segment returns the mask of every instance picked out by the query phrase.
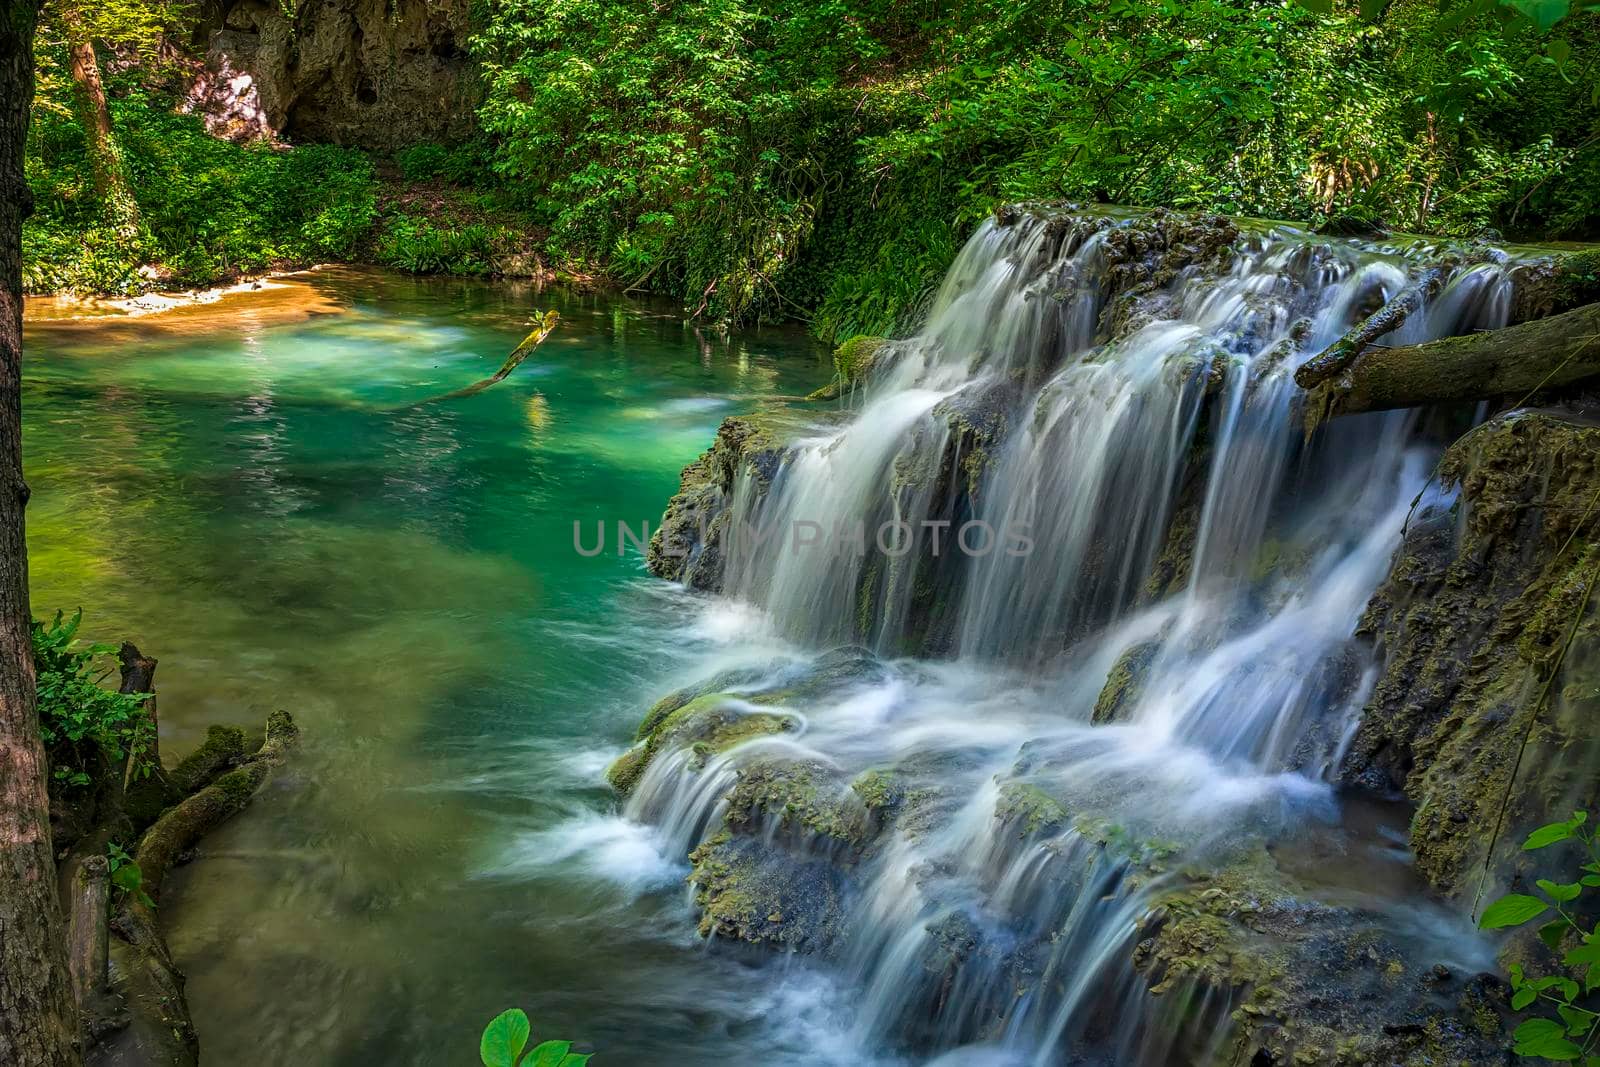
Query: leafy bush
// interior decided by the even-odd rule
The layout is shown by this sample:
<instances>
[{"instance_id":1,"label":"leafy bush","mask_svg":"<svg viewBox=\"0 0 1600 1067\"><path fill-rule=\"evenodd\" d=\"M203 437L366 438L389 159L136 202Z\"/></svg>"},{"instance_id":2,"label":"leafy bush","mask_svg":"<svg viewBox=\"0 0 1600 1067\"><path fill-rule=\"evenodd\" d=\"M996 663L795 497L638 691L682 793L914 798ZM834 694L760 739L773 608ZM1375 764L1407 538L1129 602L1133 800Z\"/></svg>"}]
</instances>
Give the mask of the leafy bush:
<instances>
[{"instance_id":1,"label":"leafy bush","mask_svg":"<svg viewBox=\"0 0 1600 1067\"><path fill-rule=\"evenodd\" d=\"M1600 1067L1600 1057L1595 1051L1600 1035L1600 1013L1587 1006L1600 986L1600 930L1585 922L1576 903L1588 890L1600 887L1600 834L1587 827L1587 812L1578 811L1567 821L1549 824L1530 833L1522 848L1529 852L1572 840L1582 845L1587 862L1580 863L1574 882L1560 883L1541 878L1536 883L1541 895L1508 894L1486 908L1478 923L1483 930L1518 926L1552 915L1538 928L1539 937L1551 951L1559 954L1562 967L1543 977L1529 977L1520 964L1509 969L1513 987L1512 1008L1521 1012L1540 1002L1558 1018L1534 1017L1524 1021L1514 1030L1515 1054L1560 1062L1583 1061L1587 1067ZM1571 975L1582 975L1581 983Z\"/></svg>"},{"instance_id":2,"label":"leafy bush","mask_svg":"<svg viewBox=\"0 0 1600 1067\"><path fill-rule=\"evenodd\" d=\"M473 223L454 227L403 214L397 214L388 218L383 225L375 245L375 258L379 263L412 273L480 274L490 272L498 256L511 246L515 236L503 228L480 223Z\"/></svg>"},{"instance_id":3,"label":"leafy bush","mask_svg":"<svg viewBox=\"0 0 1600 1067\"><path fill-rule=\"evenodd\" d=\"M127 758L136 776L148 774L151 768L140 760L155 740L155 727L142 705L146 694L121 694L99 684L112 673L110 666L96 667L95 661L116 652L113 646L98 644L77 648L76 634L82 619L81 609L68 621L59 610L50 624L32 620L31 633L37 684L37 701L41 734L56 780L69 785L87 785L92 780L85 769L94 765L95 747L114 762Z\"/></svg>"},{"instance_id":4,"label":"leafy bush","mask_svg":"<svg viewBox=\"0 0 1600 1067\"><path fill-rule=\"evenodd\" d=\"M349 258L370 230L377 213L375 176L369 160L357 151L319 144L287 149L264 145L241 146L209 136L198 117L175 114L165 99L134 86L112 101L112 113L140 214L139 234L131 240L119 238L103 219L83 151L83 131L73 117L48 110L35 114L26 169L36 200L36 215L24 225L24 283L33 291L133 292L141 287L140 265L160 263L170 284L203 285L266 269L277 263Z\"/></svg>"},{"instance_id":5,"label":"leafy bush","mask_svg":"<svg viewBox=\"0 0 1600 1067\"><path fill-rule=\"evenodd\" d=\"M143 877L141 868L120 845L113 842L108 844L107 856L110 883L119 893L138 901L147 907L154 908L156 903L143 888Z\"/></svg>"},{"instance_id":6,"label":"leafy bush","mask_svg":"<svg viewBox=\"0 0 1600 1067\"><path fill-rule=\"evenodd\" d=\"M480 1057L484 1067L585 1067L592 1055L572 1053L569 1042L550 1040L529 1049L531 1026L527 1015L520 1009L509 1009L494 1018L486 1027L480 1039Z\"/></svg>"},{"instance_id":7,"label":"leafy bush","mask_svg":"<svg viewBox=\"0 0 1600 1067\"><path fill-rule=\"evenodd\" d=\"M496 166L551 228L551 253L666 290L726 321L808 315L825 339L885 331L921 302L969 228L999 202L1048 197L1205 209L1313 221L1346 213L1381 218L1392 226L1465 235L1489 226L1525 233L1583 235L1600 229L1600 100L1588 75L1600 58L1596 15L1574 15L1545 37L1528 18L1501 20L1491 1L1440 12L1437 0L1398 0L1364 22L1349 4L1326 16L1272 0L1055 0L1021 5L993 0L726 0L666 7L647 0L489 0L475 48L490 81L479 119L498 144Z\"/></svg>"},{"instance_id":8,"label":"leafy bush","mask_svg":"<svg viewBox=\"0 0 1600 1067\"><path fill-rule=\"evenodd\" d=\"M456 185L469 186L479 183L481 179L491 176L489 152L482 144L472 144L450 147L430 143L423 143L403 149L396 154L395 161L405 179L412 182L441 181Z\"/></svg>"}]
</instances>

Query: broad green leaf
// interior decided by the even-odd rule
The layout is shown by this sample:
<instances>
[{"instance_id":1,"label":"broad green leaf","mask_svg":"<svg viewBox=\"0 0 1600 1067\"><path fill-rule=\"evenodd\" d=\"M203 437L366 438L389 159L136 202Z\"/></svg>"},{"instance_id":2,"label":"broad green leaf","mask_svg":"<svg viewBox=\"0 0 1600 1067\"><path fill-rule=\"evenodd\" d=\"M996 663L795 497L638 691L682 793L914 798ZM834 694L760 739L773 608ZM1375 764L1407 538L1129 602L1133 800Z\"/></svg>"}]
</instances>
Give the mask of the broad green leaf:
<instances>
[{"instance_id":1,"label":"broad green leaf","mask_svg":"<svg viewBox=\"0 0 1600 1067\"><path fill-rule=\"evenodd\" d=\"M1541 32L1547 31L1568 14L1570 0L1506 0L1508 6L1532 20Z\"/></svg>"},{"instance_id":2,"label":"broad green leaf","mask_svg":"<svg viewBox=\"0 0 1600 1067\"><path fill-rule=\"evenodd\" d=\"M1568 919L1558 918L1540 926L1538 936L1552 950L1558 949L1569 925Z\"/></svg>"},{"instance_id":3,"label":"broad green leaf","mask_svg":"<svg viewBox=\"0 0 1600 1067\"><path fill-rule=\"evenodd\" d=\"M1331 15L1333 11L1333 5L1332 0L1296 0L1300 5L1306 9L1314 13L1324 15Z\"/></svg>"},{"instance_id":4,"label":"broad green leaf","mask_svg":"<svg viewBox=\"0 0 1600 1067\"><path fill-rule=\"evenodd\" d=\"M560 1067L585 1067L592 1057L592 1054L570 1054L561 1061Z\"/></svg>"},{"instance_id":5,"label":"broad green leaf","mask_svg":"<svg viewBox=\"0 0 1600 1067\"><path fill-rule=\"evenodd\" d=\"M541 1043L531 1051L525 1063L525 1067L560 1067L570 1050L570 1042L552 1040Z\"/></svg>"},{"instance_id":6,"label":"broad green leaf","mask_svg":"<svg viewBox=\"0 0 1600 1067\"><path fill-rule=\"evenodd\" d=\"M1513 1035L1516 1044L1513 1050L1520 1056L1535 1056L1558 1061L1570 1061L1578 1058L1583 1054L1579 1046L1567 1039L1565 1029L1561 1024L1549 1019L1530 1019L1519 1025Z\"/></svg>"},{"instance_id":7,"label":"broad green leaf","mask_svg":"<svg viewBox=\"0 0 1600 1067\"><path fill-rule=\"evenodd\" d=\"M480 1057L485 1067L517 1067L517 1061L528 1041L531 1031L531 1026L528 1017L521 1009L513 1008L502 1012L487 1025L480 1040Z\"/></svg>"},{"instance_id":8,"label":"broad green leaf","mask_svg":"<svg viewBox=\"0 0 1600 1067\"><path fill-rule=\"evenodd\" d=\"M1573 835L1573 827L1566 821L1544 825L1531 832L1522 845L1522 849L1526 851L1541 849L1553 844L1570 839Z\"/></svg>"},{"instance_id":9,"label":"broad green leaf","mask_svg":"<svg viewBox=\"0 0 1600 1067\"><path fill-rule=\"evenodd\" d=\"M1577 883L1558 884L1546 879L1540 879L1536 883L1539 889L1553 900L1564 903L1575 899L1582 893L1582 886Z\"/></svg>"},{"instance_id":10,"label":"broad green leaf","mask_svg":"<svg viewBox=\"0 0 1600 1067\"><path fill-rule=\"evenodd\" d=\"M1537 993L1531 986L1524 986L1513 994L1511 1001L1511 1008L1516 1011L1522 1011L1534 1002L1537 998Z\"/></svg>"},{"instance_id":11,"label":"broad green leaf","mask_svg":"<svg viewBox=\"0 0 1600 1067\"><path fill-rule=\"evenodd\" d=\"M1519 894L1511 894L1501 898L1486 908L1478 923L1480 929L1496 929L1520 925L1545 913L1549 906L1543 901L1531 896Z\"/></svg>"},{"instance_id":12,"label":"broad green leaf","mask_svg":"<svg viewBox=\"0 0 1600 1067\"><path fill-rule=\"evenodd\" d=\"M1568 1005L1557 1005L1557 1012L1566 1024L1568 1037L1582 1037L1592 1029L1595 1020L1593 1016L1582 1010Z\"/></svg>"},{"instance_id":13,"label":"broad green leaf","mask_svg":"<svg viewBox=\"0 0 1600 1067\"><path fill-rule=\"evenodd\" d=\"M1575 948L1563 956L1563 963L1568 966L1573 966L1600 962L1600 941L1592 941Z\"/></svg>"}]
</instances>

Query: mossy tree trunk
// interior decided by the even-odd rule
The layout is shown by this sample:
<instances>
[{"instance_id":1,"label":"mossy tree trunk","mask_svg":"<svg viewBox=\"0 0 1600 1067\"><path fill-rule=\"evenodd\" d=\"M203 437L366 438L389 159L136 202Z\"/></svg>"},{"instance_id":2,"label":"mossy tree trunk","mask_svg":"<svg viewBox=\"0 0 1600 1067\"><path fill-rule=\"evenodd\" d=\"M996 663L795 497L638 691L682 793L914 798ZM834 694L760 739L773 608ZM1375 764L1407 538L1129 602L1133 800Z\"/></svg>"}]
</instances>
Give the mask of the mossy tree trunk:
<instances>
[{"instance_id":1,"label":"mossy tree trunk","mask_svg":"<svg viewBox=\"0 0 1600 1067\"><path fill-rule=\"evenodd\" d=\"M70 9L63 18L67 32L70 72L74 87L74 99L80 122L84 128L89 161L96 191L101 200L108 219L123 239L131 239L137 233L138 219L137 205L129 185L121 150L115 136L93 40L81 20Z\"/></svg>"},{"instance_id":2,"label":"mossy tree trunk","mask_svg":"<svg viewBox=\"0 0 1600 1067\"><path fill-rule=\"evenodd\" d=\"M1308 407L1318 418L1439 403L1509 397L1516 399L1539 390L1561 387L1600 376L1600 304L1591 304L1565 313L1500 329L1407 346L1369 349L1336 375L1311 389Z\"/></svg>"},{"instance_id":3,"label":"mossy tree trunk","mask_svg":"<svg viewBox=\"0 0 1600 1067\"><path fill-rule=\"evenodd\" d=\"M34 88L33 43L38 14L37 0L7 0L0 8L0 1062L15 1067L59 1067L82 1062L50 839L45 758L39 731L30 630L24 516L28 493L22 474L20 378L22 335L21 224L33 205L24 174L25 137Z\"/></svg>"}]
</instances>

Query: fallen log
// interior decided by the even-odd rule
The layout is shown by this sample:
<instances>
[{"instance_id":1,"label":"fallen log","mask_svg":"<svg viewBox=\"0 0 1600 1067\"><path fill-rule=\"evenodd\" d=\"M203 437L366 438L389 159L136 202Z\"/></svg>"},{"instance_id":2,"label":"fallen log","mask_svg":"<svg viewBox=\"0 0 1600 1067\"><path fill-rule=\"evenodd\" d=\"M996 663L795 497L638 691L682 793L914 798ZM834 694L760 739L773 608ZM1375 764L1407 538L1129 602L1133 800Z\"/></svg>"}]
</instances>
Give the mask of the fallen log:
<instances>
[{"instance_id":1,"label":"fallen log","mask_svg":"<svg viewBox=\"0 0 1600 1067\"><path fill-rule=\"evenodd\" d=\"M1365 351L1379 338L1399 328L1412 315L1439 293L1447 275L1443 268L1434 267L1424 270L1418 279L1349 331L1338 341L1297 368L1294 379L1302 388L1310 389L1330 379L1357 363Z\"/></svg>"},{"instance_id":2,"label":"fallen log","mask_svg":"<svg viewBox=\"0 0 1600 1067\"><path fill-rule=\"evenodd\" d=\"M277 711L268 718L265 740L256 752L162 815L142 837L134 858L140 872L142 893L126 893L112 924L118 937L111 947L114 970L132 1013L131 1025L99 1047L90 1061L97 1064L158 1063L168 1067L197 1067L199 1060L198 1038L183 994L184 980L161 933L158 916L150 901L159 897L166 874L200 838L244 809L298 739L298 730L287 712Z\"/></svg>"},{"instance_id":3,"label":"fallen log","mask_svg":"<svg viewBox=\"0 0 1600 1067\"><path fill-rule=\"evenodd\" d=\"M1547 318L1495 330L1395 348L1376 348L1309 392L1307 410L1318 421L1340 415L1403 408L1435 403L1523 396L1541 389L1560 387L1600 375L1600 306L1599 302Z\"/></svg>"},{"instance_id":4,"label":"fallen log","mask_svg":"<svg viewBox=\"0 0 1600 1067\"><path fill-rule=\"evenodd\" d=\"M142 873L144 891L158 900L162 880L179 856L203 836L246 807L271 770L281 763L298 736L298 729L287 712L277 711L268 717L264 743L250 758L166 812L144 835L139 844L135 859Z\"/></svg>"}]
</instances>

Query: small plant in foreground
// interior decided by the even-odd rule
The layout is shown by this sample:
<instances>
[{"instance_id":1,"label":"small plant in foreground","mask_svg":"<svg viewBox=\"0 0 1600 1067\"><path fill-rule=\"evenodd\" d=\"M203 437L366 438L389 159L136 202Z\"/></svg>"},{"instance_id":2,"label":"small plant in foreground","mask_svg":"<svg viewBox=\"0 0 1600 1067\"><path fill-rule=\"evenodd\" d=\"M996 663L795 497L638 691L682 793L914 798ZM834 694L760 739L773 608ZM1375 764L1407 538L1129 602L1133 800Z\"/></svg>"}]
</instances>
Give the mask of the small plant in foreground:
<instances>
[{"instance_id":1,"label":"small plant in foreground","mask_svg":"<svg viewBox=\"0 0 1600 1067\"><path fill-rule=\"evenodd\" d=\"M500 1013L485 1028L480 1040L480 1058L485 1067L585 1067L592 1054L571 1053L571 1042L552 1040L527 1049L531 1034L531 1027L527 1014L520 1009L513 1008Z\"/></svg>"},{"instance_id":2,"label":"small plant in foreground","mask_svg":"<svg viewBox=\"0 0 1600 1067\"><path fill-rule=\"evenodd\" d=\"M1600 1013L1579 1005L1600 987L1600 931L1584 926L1573 905L1586 890L1600 887L1600 835L1587 827L1587 812L1577 811L1569 820L1548 824L1532 832L1522 846L1525 851L1539 850L1569 840L1583 844L1589 861L1580 865L1581 876L1567 884L1541 879L1536 883L1543 897L1511 893L1490 904L1478 921L1482 930L1520 926L1555 912L1538 930L1539 937L1552 952L1561 953L1562 971L1542 977L1528 977L1520 965L1511 965L1510 974L1513 988L1512 1007L1521 1012L1539 1001L1553 1008L1557 1018L1537 1017L1525 1020L1514 1030L1515 1054L1561 1062L1581 1061L1587 1067L1600 1067L1596 1044L1600 1036ZM1568 975L1582 973L1582 984Z\"/></svg>"},{"instance_id":3,"label":"small plant in foreground","mask_svg":"<svg viewBox=\"0 0 1600 1067\"><path fill-rule=\"evenodd\" d=\"M142 889L142 870L119 844L113 842L108 845L108 867L112 886L122 893L132 897L147 907L154 908L156 902Z\"/></svg>"},{"instance_id":4,"label":"small plant in foreground","mask_svg":"<svg viewBox=\"0 0 1600 1067\"><path fill-rule=\"evenodd\" d=\"M148 694L122 694L99 684L112 673L109 667L97 669L93 661L116 652L114 646L98 644L77 648L76 634L82 619L81 609L68 621L59 610L50 624L32 620L31 633L37 681L37 701L40 730L56 779L68 785L88 786L95 746L115 762L126 758L136 777L149 774L150 767L142 758L154 741L155 727L142 705Z\"/></svg>"}]
</instances>

